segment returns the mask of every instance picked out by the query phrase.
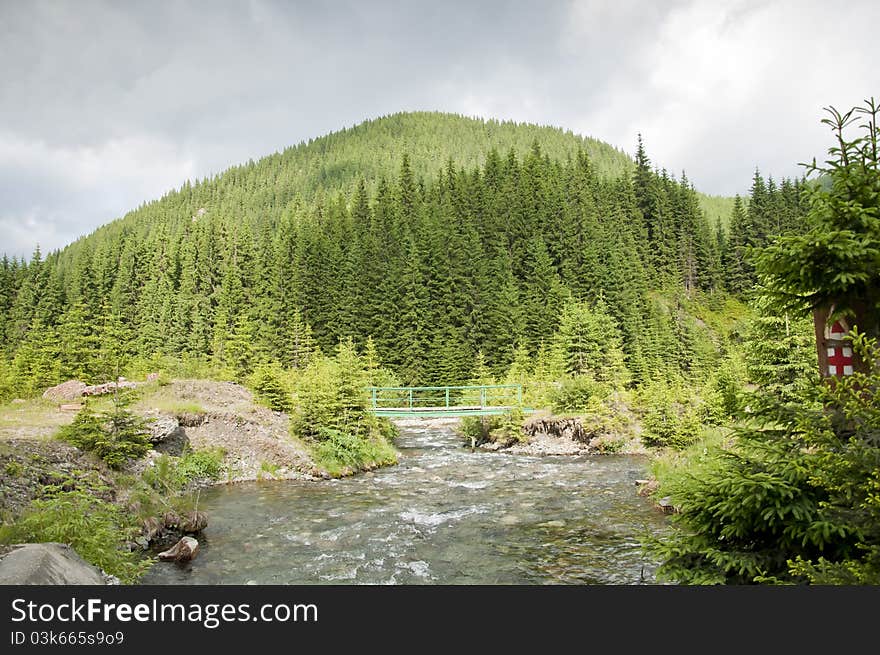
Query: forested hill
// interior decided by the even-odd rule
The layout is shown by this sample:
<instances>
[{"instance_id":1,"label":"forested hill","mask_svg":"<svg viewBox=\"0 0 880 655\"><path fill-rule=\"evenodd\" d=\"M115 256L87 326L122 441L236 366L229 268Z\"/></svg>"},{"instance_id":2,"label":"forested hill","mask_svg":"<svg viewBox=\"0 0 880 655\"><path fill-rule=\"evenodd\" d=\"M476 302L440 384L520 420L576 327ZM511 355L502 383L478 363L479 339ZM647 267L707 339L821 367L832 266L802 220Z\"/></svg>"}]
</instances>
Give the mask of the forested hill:
<instances>
[{"instance_id":1,"label":"forested hill","mask_svg":"<svg viewBox=\"0 0 880 655\"><path fill-rule=\"evenodd\" d=\"M381 179L395 178L403 153L409 155L411 170L417 181L433 182L451 159L457 167L469 170L484 165L488 153L494 150L505 157L511 150L523 156L536 143L540 144L541 152L553 160L563 161L575 158L580 150L588 156L596 172L603 177L616 178L634 171L634 160L622 150L601 141L558 128L510 121L486 120L439 112L406 112L378 118L313 139L264 158L238 166L195 184L196 189L208 188L215 202L221 194L227 201L247 207L253 205L252 196L266 194L271 188L270 206L262 210L279 212L299 200L312 200L316 195L351 194L363 179L370 194L374 193ZM700 205L711 221L727 224L733 205L733 198L698 194ZM191 184L187 183L179 191L171 192L164 200L174 203L177 193L188 194ZM133 211L129 220L144 220L143 213ZM249 196L243 202L239 195Z\"/></svg>"},{"instance_id":2,"label":"forested hill","mask_svg":"<svg viewBox=\"0 0 880 655\"><path fill-rule=\"evenodd\" d=\"M535 141L540 143L542 151L552 159L559 160L576 157L578 150L584 150L600 174L615 177L632 170L633 161L625 152L603 142L554 127L508 121L486 120L439 112L410 112L395 114L372 120L309 141L245 167L253 170L258 178L278 180L283 186L300 191L308 198L318 191L353 191L360 179L368 180L368 191L373 191L379 180L395 173L399 167L402 153L408 153L414 177L433 181L451 158L458 167L469 169L484 165L487 154L493 149L504 155L511 149L521 154L527 152Z\"/></svg>"},{"instance_id":3,"label":"forested hill","mask_svg":"<svg viewBox=\"0 0 880 655\"><path fill-rule=\"evenodd\" d=\"M500 374L516 361L548 359L565 326L597 330L605 335L599 352L571 359L620 371L621 378L637 382L652 376L677 376L712 367L719 345L701 340L679 300L699 293L717 297L747 289L754 278L745 255L748 247L762 245L770 233L795 229L802 212L799 182L777 185L756 175L748 202L734 206L730 239L700 208L700 198L689 182L655 170L640 143L635 162L611 147L555 129L468 119L444 114L397 114L325 137L183 188L140 208L43 260L39 255L27 264L5 260L0 270L0 331L5 394L31 392L62 378L98 379L133 359L157 355L210 359L244 376L260 361L274 360L294 368L306 361L314 343L326 353L348 336L361 348L371 337L379 357L409 383L463 382L485 369ZM583 345L585 336L566 336Z\"/></svg>"},{"instance_id":4,"label":"forested hill","mask_svg":"<svg viewBox=\"0 0 880 655\"><path fill-rule=\"evenodd\" d=\"M258 221L268 217L273 218L301 203L341 193L351 195L363 180L369 194L374 194L382 179L393 180L398 174L402 156L406 153L415 181L433 182L451 160L456 167L468 170L484 165L487 156L493 149L504 157L512 150L521 157L537 142L546 156L559 161L575 158L580 150L586 153L597 172L605 177L616 178L633 170L633 161L626 153L600 141L557 128L509 121L485 120L438 112L406 112L373 119L299 144L255 161L251 161L194 184L187 182L158 201L159 211L191 200L193 213L202 205L222 203L245 209L246 217ZM145 212L143 207L128 214L124 220L143 221L152 218L151 202Z\"/></svg>"}]
</instances>

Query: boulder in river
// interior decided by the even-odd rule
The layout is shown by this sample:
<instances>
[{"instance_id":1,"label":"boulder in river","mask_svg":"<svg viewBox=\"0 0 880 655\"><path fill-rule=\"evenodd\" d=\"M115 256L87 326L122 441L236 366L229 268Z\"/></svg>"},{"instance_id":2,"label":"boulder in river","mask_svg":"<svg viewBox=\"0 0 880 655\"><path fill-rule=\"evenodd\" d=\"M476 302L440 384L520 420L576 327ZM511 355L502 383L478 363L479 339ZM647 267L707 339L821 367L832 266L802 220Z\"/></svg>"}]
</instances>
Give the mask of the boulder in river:
<instances>
[{"instance_id":1,"label":"boulder in river","mask_svg":"<svg viewBox=\"0 0 880 655\"><path fill-rule=\"evenodd\" d=\"M191 560L197 555L199 548L199 543L194 537L184 536L171 548L156 555L160 560L167 561L174 561L183 562Z\"/></svg>"},{"instance_id":2,"label":"boulder in river","mask_svg":"<svg viewBox=\"0 0 880 655\"><path fill-rule=\"evenodd\" d=\"M179 529L185 533L194 534L203 530L208 524L207 514L196 510L187 513L180 517L179 524Z\"/></svg>"},{"instance_id":3,"label":"boulder in river","mask_svg":"<svg viewBox=\"0 0 880 655\"><path fill-rule=\"evenodd\" d=\"M665 514L670 514L675 513L679 510L673 505L671 498L667 496L662 498L657 501L656 506Z\"/></svg>"}]
</instances>

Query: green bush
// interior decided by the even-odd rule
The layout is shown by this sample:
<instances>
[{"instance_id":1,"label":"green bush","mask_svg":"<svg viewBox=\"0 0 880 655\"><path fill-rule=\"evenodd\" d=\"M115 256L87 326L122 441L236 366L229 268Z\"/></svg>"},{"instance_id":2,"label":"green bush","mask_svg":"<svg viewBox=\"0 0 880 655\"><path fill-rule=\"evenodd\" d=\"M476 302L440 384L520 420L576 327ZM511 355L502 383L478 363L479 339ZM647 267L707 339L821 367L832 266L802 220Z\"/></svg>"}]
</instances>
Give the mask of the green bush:
<instances>
[{"instance_id":1,"label":"green bush","mask_svg":"<svg viewBox=\"0 0 880 655\"><path fill-rule=\"evenodd\" d=\"M520 409L513 409L503 414L480 417L464 417L458 429L459 433L467 439L470 444L476 446L487 442L498 443L505 447L529 440L522 430L525 415Z\"/></svg>"},{"instance_id":2,"label":"green bush","mask_svg":"<svg viewBox=\"0 0 880 655\"><path fill-rule=\"evenodd\" d=\"M658 382L642 391L641 397L644 413L642 420L642 440L645 445L653 447L670 447L681 449L696 441L701 431L701 422L693 401L693 397L686 397L686 390L674 389Z\"/></svg>"},{"instance_id":3,"label":"green bush","mask_svg":"<svg viewBox=\"0 0 880 655\"><path fill-rule=\"evenodd\" d=\"M276 363L258 365L249 379L249 385L260 401L274 411L289 412L293 409L292 396L284 381L284 373L280 365Z\"/></svg>"},{"instance_id":4,"label":"green bush","mask_svg":"<svg viewBox=\"0 0 880 655\"><path fill-rule=\"evenodd\" d=\"M224 471L224 463L225 451L219 447L201 450L185 452L181 457L175 457L163 454L156 458L152 467L146 469L143 474L143 478L146 483L158 491L166 493L176 493L182 491L191 483L196 481L207 480L211 481L220 479Z\"/></svg>"},{"instance_id":5,"label":"green bush","mask_svg":"<svg viewBox=\"0 0 880 655\"><path fill-rule=\"evenodd\" d=\"M397 455L394 449L386 439L382 437L366 439L334 428L320 428L320 438L314 449L316 463L333 475L337 475L347 472L352 472L365 467L392 464L396 462Z\"/></svg>"},{"instance_id":6,"label":"green bush","mask_svg":"<svg viewBox=\"0 0 880 655\"><path fill-rule=\"evenodd\" d=\"M291 418L291 432L311 447L317 463L333 475L379 464L396 463L396 454L390 442L396 431L389 421L376 417L369 408L369 401L366 390L368 376L364 359L358 356L352 344L348 341L340 343L335 357L315 357L296 382L296 406Z\"/></svg>"},{"instance_id":7,"label":"green bush","mask_svg":"<svg viewBox=\"0 0 880 655\"><path fill-rule=\"evenodd\" d=\"M177 474L184 487L191 482L197 480L218 480L224 472L224 459L226 452L221 448L215 447L213 448L187 452L180 458L177 464Z\"/></svg>"},{"instance_id":8,"label":"green bush","mask_svg":"<svg viewBox=\"0 0 880 655\"><path fill-rule=\"evenodd\" d=\"M143 559L126 548L126 542L137 534L138 530L133 517L129 517L115 505L97 498L84 491L71 491L56 494L44 499L34 500L15 524L0 528L0 543L25 543L56 542L69 544L83 559L117 577L124 583L133 583L148 569L153 560Z\"/></svg>"},{"instance_id":9,"label":"green bush","mask_svg":"<svg viewBox=\"0 0 880 655\"><path fill-rule=\"evenodd\" d=\"M106 412L96 413L89 403L79 412L72 423L59 429L57 437L82 450L94 453L113 469L120 469L130 460L142 458L151 448L146 421L126 409L132 401L131 395L120 393L115 395L111 409Z\"/></svg>"},{"instance_id":10,"label":"green bush","mask_svg":"<svg viewBox=\"0 0 880 655\"><path fill-rule=\"evenodd\" d=\"M579 375L563 379L562 384L551 392L551 400L553 409L555 413L580 412L586 412L593 408L597 402L606 399L611 391L608 386L596 381L587 375Z\"/></svg>"},{"instance_id":11,"label":"green bush","mask_svg":"<svg viewBox=\"0 0 880 655\"><path fill-rule=\"evenodd\" d=\"M689 583L765 583L880 584L880 448L876 439L880 431L880 356L874 344L858 336L852 345L871 373L857 372L830 385L817 379L804 390L800 402L792 403L761 390L747 398L752 409L748 422L737 427L732 442L690 454L684 463L658 475L663 490L681 511L672 518L681 529L660 541L648 540L650 550L663 561L659 571L663 577Z\"/></svg>"}]
</instances>

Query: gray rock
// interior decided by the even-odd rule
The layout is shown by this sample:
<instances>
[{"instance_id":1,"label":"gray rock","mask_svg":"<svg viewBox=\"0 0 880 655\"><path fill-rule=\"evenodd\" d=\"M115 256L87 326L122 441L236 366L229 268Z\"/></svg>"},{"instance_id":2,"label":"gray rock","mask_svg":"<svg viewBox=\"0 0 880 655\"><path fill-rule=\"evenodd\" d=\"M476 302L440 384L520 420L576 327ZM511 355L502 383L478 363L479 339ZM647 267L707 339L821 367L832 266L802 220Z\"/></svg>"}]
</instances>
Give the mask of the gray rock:
<instances>
[{"instance_id":1,"label":"gray rock","mask_svg":"<svg viewBox=\"0 0 880 655\"><path fill-rule=\"evenodd\" d=\"M82 396L89 386L78 380L71 380L46 389L42 395L44 399L56 401L67 401L74 400Z\"/></svg>"},{"instance_id":2,"label":"gray rock","mask_svg":"<svg viewBox=\"0 0 880 655\"><path fill-rule=\"evenodd\" d=\"M102 571L84 560L67 544L53 543L22 544L0 560L0 585L102 585L106 584Z\"/></svg>"},{"instance_id":3,"label":"gray rock","mask_svg":"<svg viewBox=\"0 0 880 655\"><path fill-rule=\"evenodd\" d=\"M179 422L175 417L167 416L161 416L152 422L151 427L150 442L153 444L156 451L171 455L180 455L186 448L189 444L189 440L184 429L180 426Z\"/></svg>"},{"instance_id":4,"label":"gray rock","mask_svg":"<svg viewBox=\"0 0 880 655\"><path fill-rule=\"evenodd\" d=\"M115 382L107 382L102 384L87 386L81 390L81 395L87 396L102 395L115 392L119 389L134 389L138 387L135 383L122 380Z\"/></svg>"}]
</instances>

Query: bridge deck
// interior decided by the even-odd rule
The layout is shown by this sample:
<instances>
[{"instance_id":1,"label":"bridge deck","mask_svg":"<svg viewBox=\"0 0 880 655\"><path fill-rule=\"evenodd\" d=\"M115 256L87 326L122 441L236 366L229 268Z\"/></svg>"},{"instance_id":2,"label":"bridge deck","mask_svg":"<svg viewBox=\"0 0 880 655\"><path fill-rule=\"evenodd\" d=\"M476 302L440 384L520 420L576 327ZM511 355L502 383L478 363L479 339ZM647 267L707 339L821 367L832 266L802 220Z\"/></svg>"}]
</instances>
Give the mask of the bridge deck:
<instances>
[{"instance_id":1,"label":"bridge deck","mask_svg":"<svg viewBox=\"0 0 880 655\"><path fill-rule=\"evenodd\" d=\"M377 415L392 418L402 418L407 417L414 418L447 417L483 416L504 414L514 408L510 407L500 406L482 407L422 407L410 409L406 407L383 408L372 410ZM535 410L528 408L519 408L525 413L531 413Z\"/></svg>"},{"instance_id":2,"label":"bridge deck","mask_svg":"<svg viewBox=\"0 0 880 655\"><path fill-rule=\"evenodd\" d=\"M371 387L367 389L371 399L371 409L377 416L394 417L450 417L492 415L507 413L516 407L528 413L534 410L522 408L522 385L471 385L466 386L410 387Z\"/></svg>"}]
</instances>

